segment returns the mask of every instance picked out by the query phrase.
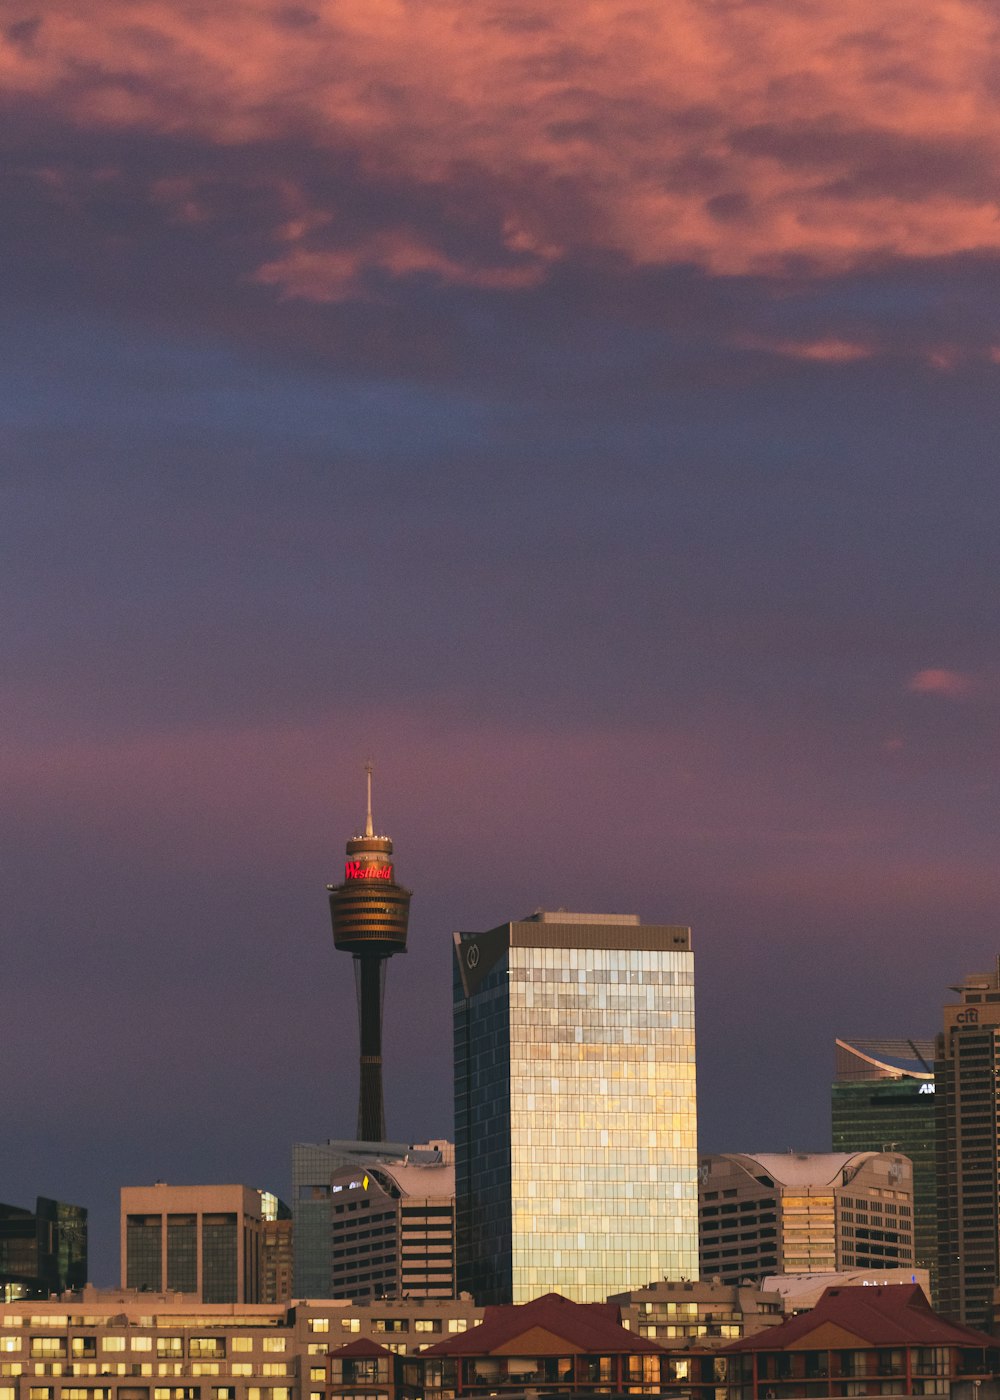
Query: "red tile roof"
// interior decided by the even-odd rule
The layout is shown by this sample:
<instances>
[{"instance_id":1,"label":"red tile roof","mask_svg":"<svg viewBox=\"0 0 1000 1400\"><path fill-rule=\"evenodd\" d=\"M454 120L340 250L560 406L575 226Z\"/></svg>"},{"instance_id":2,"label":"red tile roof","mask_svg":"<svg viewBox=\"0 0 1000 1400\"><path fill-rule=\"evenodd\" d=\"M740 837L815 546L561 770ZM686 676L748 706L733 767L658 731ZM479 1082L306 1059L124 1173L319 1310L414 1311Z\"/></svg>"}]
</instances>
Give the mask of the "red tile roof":
<instances>
[{"instance_id":1,"label":"red tile roof","mask_svg":"<svg viewBox=\"0 0 1000 1400\"><path fill-rule=\"evenodd\" d=\"M996 1348L999 1340L986 1334L947 1321L935 1313L918 1284L901 1285L841 1286L827 1288L813 1309L799 1314L780 1325L722 1348L724 1352L768 1351L808 1349L808 1337L824 1324L832 1324L875 1346L955 1346L967 1348Z\"/></svg>"},{"instance_id":2,"label":"red tile roof","mask_svg":"<svg viewBox=\"0 0 1000 1400\"><path fill-rule=\"evenodd\" d=\"M394 1354L385 1347L367 1338L358 1338L335 1349L329 1351L329 1357L339 1359L366 1359L386 1357L392 1358Z\"/></svg>"},{"instance_id":3,"label":"red tile roof","mask_svg":"<svg viewBox=\"0 0 1000 1400\"><path fill-rule=\"evenodd\" d=\"M443 1340L423 1350L420 1356L486 1356L532 1329L542 1329L577 1350L593 1355L630 1354L664 1351L658 1344L621 1326L619 1305L607 1303L578 1304L556 1293L550 1293L521 1305L498 1305L486 1307L483 1322L461 1334ZM551 1355L561 1355L559 1347L553 1347ZM539 1355L538 1346L533 1345L532 1354Z\"/></svg>"}]
</instances>

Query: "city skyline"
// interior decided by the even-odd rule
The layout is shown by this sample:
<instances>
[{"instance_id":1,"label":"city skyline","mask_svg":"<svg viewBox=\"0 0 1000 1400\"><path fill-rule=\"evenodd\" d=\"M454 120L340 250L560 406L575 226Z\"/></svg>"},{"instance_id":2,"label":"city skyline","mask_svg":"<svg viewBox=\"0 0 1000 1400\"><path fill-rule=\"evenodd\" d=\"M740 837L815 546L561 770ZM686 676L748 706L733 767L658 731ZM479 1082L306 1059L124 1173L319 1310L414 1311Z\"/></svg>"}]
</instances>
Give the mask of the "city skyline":
<instances>
[{"instance_id":1,"label":"city skyline","mask_svg":"<svg viewBox=\"0 0 1000 1400\"><path fill-rule=\"evenodd\" d=\"M561 905L672 919L695 930L701 1151L821 1150L829 1145L830 1047L836 1037L934 1035L949 985L994 963L1000 891L995 826L1000 667L995 570L1000 128L992 82L1000 35L981 0L727 4L683 0L677 18L649 0L572 4L227 0L205 9L150 0L12 0L1 37L4 196L0 230L0 559L4 653L0 802L5 903L1 1200L27 1203L42 1195L87 1206L97 1278L113 1278L115 1199L120 1184L219 1180L287 1190L290 1146L354 1133L358 1034L351 971L332 950L324 890L358 817L357 772L369 753L379 766L378 805L413 893L408 952L389 975L385 1011L386 1134L404 1142L451 1136L450 934Z\"/></svg>"}]
</instances>

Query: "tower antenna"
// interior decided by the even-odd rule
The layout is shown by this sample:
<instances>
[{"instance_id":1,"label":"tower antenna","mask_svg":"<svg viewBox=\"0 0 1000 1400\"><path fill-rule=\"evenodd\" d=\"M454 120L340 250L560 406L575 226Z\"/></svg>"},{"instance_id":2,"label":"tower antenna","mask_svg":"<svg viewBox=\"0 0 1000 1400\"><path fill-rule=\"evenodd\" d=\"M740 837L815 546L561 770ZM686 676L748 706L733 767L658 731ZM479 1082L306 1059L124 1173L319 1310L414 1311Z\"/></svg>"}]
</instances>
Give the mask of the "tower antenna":
<instances>
[{"instance_id":1,"label":"tower antenna","mask_svg":"<svg viewBox=\"0 0 1000 1400\"><path fill-rule=\"evenodd\" d=\"M367 781L367 797L366 818L364 832L365 837L371 838L374 834L372 811L372 784L373 764L370 758L365 762L365 769Z\"/></svg>"}]
</instances>

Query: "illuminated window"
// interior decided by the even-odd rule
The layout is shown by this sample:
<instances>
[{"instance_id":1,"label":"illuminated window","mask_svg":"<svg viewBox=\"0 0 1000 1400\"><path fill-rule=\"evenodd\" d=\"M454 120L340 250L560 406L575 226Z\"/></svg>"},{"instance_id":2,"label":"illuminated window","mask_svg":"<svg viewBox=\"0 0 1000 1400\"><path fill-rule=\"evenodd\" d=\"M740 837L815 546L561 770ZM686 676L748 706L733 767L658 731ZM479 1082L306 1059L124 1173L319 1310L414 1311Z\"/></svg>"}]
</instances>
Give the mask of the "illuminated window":
<instances>
[{"instance_id":1,"label":"illuminated window","mask_svg":"<svg viewBox=\"0 0 1000 1400\"><path fill-rule=\"evenodd\" d=\"M264 1337L262 1340L262 1347L265 1352L286 1352L286 1338L282 1337Z\"/></svg>"},{"instance_id":2,"label":"illuminated window","mask_svg":"<svg viewBox=\"0 0 1000 1400\"><path fill-rule=\"evenodd\" d=\"M152 1338L148 1336L133 1336L130 1343L132 1352L150 1352L152 1349Z\"/></svg>"},{"instance_id":3,"label":"illuminated window","mask_svg":"<svg viewBox=\"0 0 1000 1400\"><path fill-rule=\"evenodd\" d=\"M111 1353L122 1352L126 1349L126 1340L124 1336L110 1336L102 1338L101 1343L101 1347L102 1351Z\"/></svg>"},{"instance_id":4,"label":"illuminated window","mask_svg":"<svg viewBox=\"0 0 1000 1400\"><path fill-rule=\"evenodd\" d=\"M329 1317L313 1317L308 1320L308 1328L312 1333L328 1332L330 1328L330 1321Z\"/></svg>"},{"instance_id":5,"label":"illuminated window","mask_svg":"<svg viewBox=\"0 0 1000 1400\"><path fill-rule=\"evenodd\" d=\"M230 1348L233 1353L245 1353L253 1350L253 1338L249 1336L236 1336L230 1339Z\"/></svg>"},{"instance_id":6,"label":"illuminated window","mask_svg":"<svg viewBox=\"0 0 1000 1400\"><path fill-rule=\"evenodd\" d=\"M20 1351L22 1346L22 1338L13 1336L0 1337L0 1352L11 1353Z\"/></svg>"},{"instance_id":7,"label":"illuminated window","mask_svg":"<svg viewBox=\"0 0 1000 1400\"><path fill-rule=\"evenodd\" d=\"M287 1367L285 1363L273 1363L264 1363L261 1369L261 1373L266 1377L283 1376L287 1375Z\"/></svg>"}]
</instances>

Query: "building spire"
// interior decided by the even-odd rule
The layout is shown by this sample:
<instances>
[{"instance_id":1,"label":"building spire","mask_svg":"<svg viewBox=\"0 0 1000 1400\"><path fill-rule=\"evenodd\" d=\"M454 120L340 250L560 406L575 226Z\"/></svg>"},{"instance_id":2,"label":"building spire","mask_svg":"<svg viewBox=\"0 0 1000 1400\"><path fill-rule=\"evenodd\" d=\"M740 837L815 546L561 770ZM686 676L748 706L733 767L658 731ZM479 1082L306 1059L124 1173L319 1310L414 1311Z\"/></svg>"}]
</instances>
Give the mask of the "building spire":
<instances>
[{"instance_id":1,"label":"building spire","mask_svg":"<svg viewBox=\"0 0 1000 1400\"><path fill-rule=\"evenodd\" d=\"M370 759L365 762L365 768L367 780L367 797L366 816L364 832L364 837L371 838L374 834L372 811L372 782L373 764Z\"/></svg>"}]
</instances>

